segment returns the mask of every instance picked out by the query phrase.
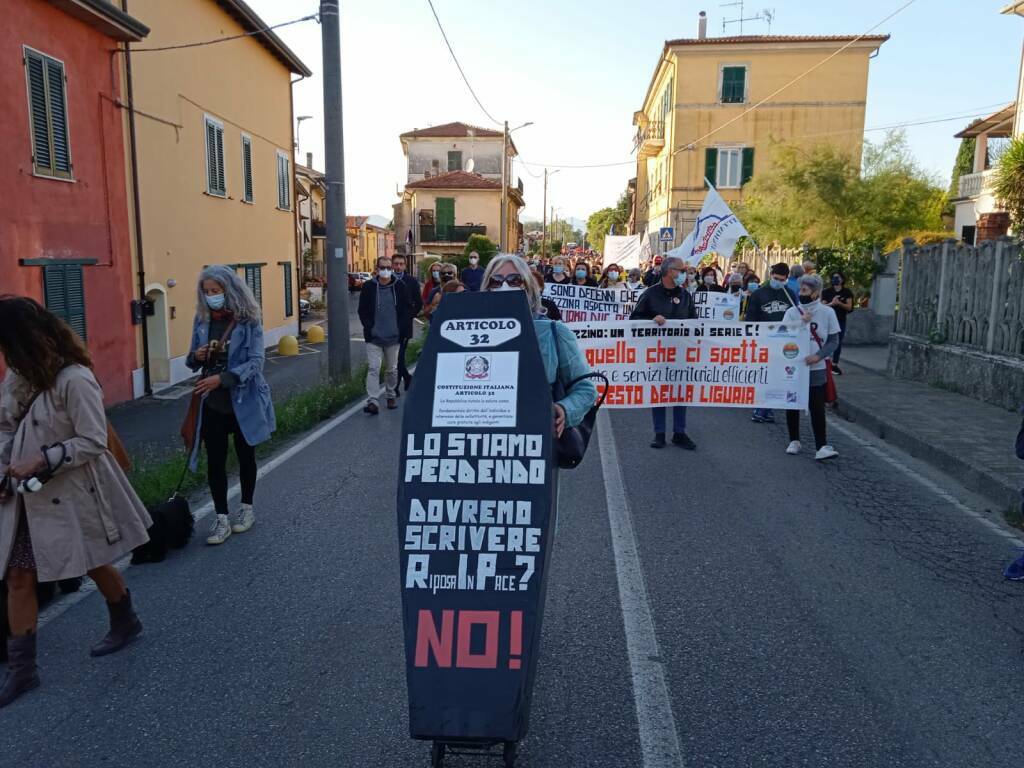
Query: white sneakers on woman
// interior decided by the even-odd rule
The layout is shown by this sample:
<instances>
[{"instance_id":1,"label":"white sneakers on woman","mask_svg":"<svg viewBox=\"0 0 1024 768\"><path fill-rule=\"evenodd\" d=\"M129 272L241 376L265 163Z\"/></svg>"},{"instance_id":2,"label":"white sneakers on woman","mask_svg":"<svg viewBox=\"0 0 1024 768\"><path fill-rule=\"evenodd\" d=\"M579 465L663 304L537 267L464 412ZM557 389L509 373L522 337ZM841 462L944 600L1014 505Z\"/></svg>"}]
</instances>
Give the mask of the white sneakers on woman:
<instances>
[{"instance_id":1,"label":"white sneakers on woman","mask_svg":"<svg viewBox=\"0 0 1024 768\"><path fill-rule=\"evenodd\" d=\"M211 527L209 536L207 538L207 545L221 545L232 533L244 533L251 529L255 521L253 508L251 504L241 504L238 510L228 515L218 514Z\"/></svg>"},{"instance_id":2,"label":"white sneakers on woman","mask_svg":"<svg viewBox=\"0 0 1024 768\"><path fill-rule=\"evenodd\" d=\"M790 455L796 455L800 453L802 449L802 445L800 441L796 440L797 441L791 441L786 449L786 453Z\"/></svg>"},{"instance_id":3,"label":"white sneakers on woman","mask_svg":"<svg viewBox=\"0 0 1024 768\"><path fill-rule=\"evenodd\" d=\"M818 449L815 455L816 461L822 461L836 457L840 454L830 445L826 445ZM800 441L791 441L786 449L786 453L790 455L798 455L802 449L802 445Z\"/></svg>"}]
</instances>

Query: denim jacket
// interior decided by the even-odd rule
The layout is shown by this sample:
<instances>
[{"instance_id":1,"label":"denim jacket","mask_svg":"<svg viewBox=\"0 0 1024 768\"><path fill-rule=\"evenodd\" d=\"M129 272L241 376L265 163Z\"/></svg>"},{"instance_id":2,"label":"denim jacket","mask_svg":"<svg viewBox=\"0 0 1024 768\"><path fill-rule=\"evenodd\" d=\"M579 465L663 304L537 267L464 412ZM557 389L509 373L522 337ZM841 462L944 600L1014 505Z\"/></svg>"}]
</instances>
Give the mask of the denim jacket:
<instances>
[{"instance_id":1,"label":"denim jacket","mask_svg":"<svg viewBox=\"0 0 1024 768\"><path fill-rule=\"evenodd\" d=\"M266 441L276 428L276 419L269 386L263 375L265 357L262 327L260 323L240 323L235 326L230 339L228 369L237 379L237 383L231 390L231 399L233 410L243 436L248 444L253 446ZM191 347L185 364L194 371L201 370L203 363L195 359L194 352L209 342L209 322L203 321L197 316L194 320ZM194 471L198 457L199 434L201 433L202 413L201 409L197 438L190 457L190 465Z\"/></svg>"},{"instance_id":2,"label":"denim jacket","mask_svg":"<svg viewBox=\"0 0 1024 768\"><path fill-rule=\"evenodd\" d=\"M557 402L566 412L566 427L576 427L595 403L597 396L597 390L593 379L586 379L568 387L573 380L592 371L577 343L575 335L565 324L544 318L536 318L535 328L548 382L553 385L558 378L566 389L566 397Z\"/></svg>"}]
</instances>

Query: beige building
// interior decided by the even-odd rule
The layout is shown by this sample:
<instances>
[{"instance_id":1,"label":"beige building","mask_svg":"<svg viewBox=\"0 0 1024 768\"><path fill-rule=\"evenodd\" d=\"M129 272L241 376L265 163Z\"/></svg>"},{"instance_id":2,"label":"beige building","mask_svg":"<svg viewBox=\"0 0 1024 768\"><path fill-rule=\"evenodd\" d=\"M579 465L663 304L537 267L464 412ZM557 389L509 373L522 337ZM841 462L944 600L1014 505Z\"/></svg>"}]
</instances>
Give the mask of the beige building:
<instances>
[{"instance_id":1,"label":"beige building","mask_svg":"<svg viewBox=\"0 0 1024 768\"><path fill-rule=\"evenodd\" d=\"M675 246L692 230L704 198L706 177L730 204L742 201L744 184L770 165L776 144L830 142L859 162L862 154L869 60L888 36L759 36L707 37L703 13L696 37L665 42L640 108L635 114L637 166L634 231L651 235L653 249L658 250L657 234L662 227L674 227ZM845 46L850 46L823 65L822 61ZM767 98L755 111L743 113Z\"/></svg>"},{"instance_id":2,"label":"beige building","mask_svg":"<svg viewBox=\"0 0 1024 768\"><path fill-rule=\"evenodd\" d=\"M252 288L263 308L266 345L297 331L297 222L293 184L293 127L291 78L296 74L307 78L311 72L242 0L131 0L131 13L152 29L145 48L156 48L235 35L249 35L219 44L131 54L133 80L143 254L147 296L155 310L147 322L151 375L155 388L185 379L192 374L185 366L196 300L196 279L205 264L231 264Z\"/></svg>"},{"instance_id":3,"label":"beige building","mask_svg":"<svg viewBox=\"0 0 1024 768\"><path fill-rule=\"evenodd\" d=\"M403 152L407 159L407 182L400 202L395 205L395 231L400 248L412 253L440 255L462 254L470 235L483 234L497 244L501 242L502 176L502 159L504 147L505 178L509 181L505 197L507 241L509 250L517 250L519 246L519 213L524 204L522 182L511 183L511 161L518 153L512 140L505 142L502 132L457 122L408 132L400 136Z\"/></svg>"},{"instance_id":4,"label":"beige building","mask_svg":"<svg viewBox=\"0 0 1024 768\"><path fill-rule=\"evenodd\" d=\"M325 256L326 230L325 209L327 188L325 174L312 168L312 155L308 152L306 165L297 165L295 170L296 198L298 205L297 241L299 257L299 272L303 280L326 277Z\"/></svg>"}]
</instances>

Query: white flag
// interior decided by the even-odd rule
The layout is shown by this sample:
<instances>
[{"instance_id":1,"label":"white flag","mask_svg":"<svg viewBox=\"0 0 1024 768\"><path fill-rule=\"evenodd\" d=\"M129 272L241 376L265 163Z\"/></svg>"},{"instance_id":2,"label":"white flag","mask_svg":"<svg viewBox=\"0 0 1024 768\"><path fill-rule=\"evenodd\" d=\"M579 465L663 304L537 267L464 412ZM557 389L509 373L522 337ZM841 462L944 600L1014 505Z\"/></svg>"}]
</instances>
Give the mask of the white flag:
<instances>
[{"instance_id":1,"label":"white flag","mask_svg":"<svg viewBox=\"0 0 1024 768\"><path fill-rule=\"evenodd\" d=\"M694 229L679 247L670 251L665 255L681 258L687 265L696 266L710 252L720 253L727 259L731 256L736 244L740 237L749 235L745 228L713 186L709 184L709 189Z\"/></svg>"}]
</instances>

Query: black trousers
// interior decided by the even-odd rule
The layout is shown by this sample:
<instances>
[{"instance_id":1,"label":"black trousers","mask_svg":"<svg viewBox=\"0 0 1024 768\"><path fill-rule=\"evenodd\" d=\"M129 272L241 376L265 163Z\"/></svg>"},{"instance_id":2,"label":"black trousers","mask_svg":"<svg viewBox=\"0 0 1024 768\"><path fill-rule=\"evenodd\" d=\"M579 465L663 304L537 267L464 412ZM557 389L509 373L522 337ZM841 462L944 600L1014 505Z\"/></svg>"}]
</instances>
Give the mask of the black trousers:
<instances>
[{"instance_id":1,"label":"black trousers","mask_svg":"<svg viewBox=\"0 0 1024 768\"><path fill-rule=\"evenodd\" d=\"M809 407L812 430L814 435L816 450L827 444L826 430L825 399L825 392L826 386L823 384L819 386L811 386L809 390ZM786 410L786 420L790 441L800 440L800 410Z\"/></svg>"},{"instance_id":2,"label":"black trousers","mask_svg":"<svg viewBox=\"0 0 1024 768\"><path fill-rule=\"evenodd\" d=\"M403 339L400 343L398 357L398 375L401 382L406 382L412 377L407 367L406 358L406 353L409 339Z\"/></svg>"},{"instance_id":3,"label":"black trousers","mask_svg":"<svg viewBox=\"0 0 1024 768\"><path fill-rule=\"evenodd\" d=\"M202 439L206 446L208 478L209 486L217 514L228 514L227 493L228 489L227 464L229 435L234 434L234 446L239 465L241 492L241 503L252 504L257 478L257 467L255 449L245 441L234 414L224 414L204 406L202 429Z\"/></svg>"}]
</instances>

